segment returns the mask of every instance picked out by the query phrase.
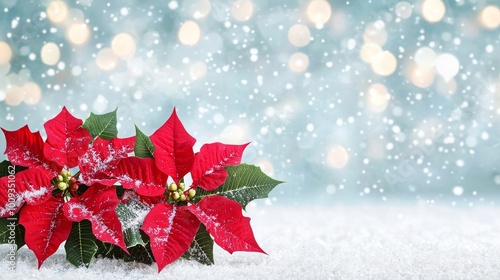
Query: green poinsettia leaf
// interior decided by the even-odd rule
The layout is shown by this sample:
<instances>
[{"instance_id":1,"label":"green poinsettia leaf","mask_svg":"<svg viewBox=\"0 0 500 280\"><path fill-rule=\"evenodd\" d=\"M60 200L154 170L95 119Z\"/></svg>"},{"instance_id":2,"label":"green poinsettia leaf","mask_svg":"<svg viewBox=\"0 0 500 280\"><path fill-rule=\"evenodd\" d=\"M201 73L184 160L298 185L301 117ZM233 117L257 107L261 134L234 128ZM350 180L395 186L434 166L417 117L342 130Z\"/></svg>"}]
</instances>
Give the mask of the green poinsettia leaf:
<instances>
[{"instance_id":1,"label":"green poinsettia leaf","mask_svg":"<svg viewBox=\"0 0 500 280\"><path fill-rule=\"evenodd\" d=\"M115 259L122 259L126 262L137 262L144 263L150 265L155 261L151 251L147 235L143 235L146 244L145 246L139 245L132 247L127 248L130 254L125 253L120 247L111 244L100 242L98 239L97 241L99 249L98 248L97 256L101 256L106 258Z\"/></svg>"},{"instance_id":2,"label":"green poinsettia leaf","mask_svg":"<svg viewBox=\"0 0 500 280\"><path fill-rule=\"evenodd\" d=\"M97 241L95 237L92 233L92 229L91 222L87 220L83 220L80 222L73 222L71 232L65 244L66 258L68 261L77 267L81 267L84 266L88 268L92 260L98 251L98 246L95 241Z\"/></svg>"},{"instance_id":3,"label":"green poinsettia leaf","mask_svg":"<svg viewBox=\"0 0 500 280\"><path fill-rule=\"evenodd\" d=\"M7 218L0 218L0 244L5 244L16 245L16 250L18 250L25 245L24 238L25 231L23 226L18 223L18 213L15 216Z\"/></svg>"},{"instance_id":4,"label":"green poinsettia leaf","mask_svg":"<svg viewBox=\"0 0 500 280\"><path fill-rule=\"evenodd\" d=\"M279 184L284 183L268 176L257 166L245 164L241 164L236 166L230 166L226 167L228 174L228 176L224 184L223 184L213 191L207 191L200 188L197 189L197 194L193 200L195 203L199 201L204 197L212 195L218 195L223 196L238 202L245 209L248 203L254 199L267 198L269 193Z\"/></svg>"},{"instance_id":5,"label":"green poinsettia leaf","mask_svg":"<svg viewBox=\"0 0 500 280\"><path fill-rule=\"evenodd\" d=\"M131 248L128 248L130 255L125 255L123 259L124 259L125 262L137 262L144 263L150 265L154 262L154 258L150 248L149 244L146 246L138 245Z\"/></svg>"},{"instance_id":6,"label":"green poinsettia leaf","mask_svg":"<svg viewBox=\"0 0 500 280\"><path fill-rule=\"evenodd\" d=\"M125 204L121 203L116 207L116 211L118 216L121 223L124 234L124 238L127 248L135 247L135 246L139 245L144 247L146 244L143 239L140 231L145 215L150 209L143 204L137 200L130 200Z\"/></svg>"},{"instance_id":7,"label":"green poinsettia leaf","mask_svg":"<svg viewBox=\"0 0 500 280\"><path fill-rule=\"evenodd\" d=\"M98 247L98 251L96 252L96 256L110 257L110 258L114 257L112 255L113 250L116 248L120 249L120 248L116 246L112 244L107 243L96 240L96 243ZM123 250L122 251L124 254Z\"/></svg>"},{"instance_id":8,"label":"green poinsettia leaf","mask_svg":"<svg viewBox=\"0 0 500 280\"><path fill-rule=\"evenodd\" d=\"M214 264L213 249L214 241L210 235L207 231L205 225L201 224L199 229L196 234L195 238L191 244L189 249L183 256L184 258L197 261L201 263L206 265L210 265Z\"/></svg>"},{"instance_id":9,"label":"green poinsettia leaf","mask_svg":"<svg viewBox=\"0 0 500 280\"><path fill-rule=\"evenodd\" d=\"M5 160L1 162L0 163L0 178L3 177L11 175L15 175L15 174L24 170L28 168L27 167L19 166L13 166L10 161Z\"/></svg>"},{"instance_id":10,"label":"green poinsettia leaf","mask_svg":"<svg viewBox=\"0 0 500 280\"><path fill-rule=\"evenodd\" d=\"M96 244L98 245L98 250L95 257L100 256L112 259L123 259L127 255L125 251L118 246L116 246L112 244L107 243L96 240Z\"/></svg>"},{"instance_id":11,"label":"green poinsettia leaf","mask_svg":"<svg viewBox=\"0 0 500 280\"><path fill-rule=\"evenodd\" d=\"M134 153L136 157L143 158L153 158L154 147L150 138L146 135L136 126L135 125L136 133L136 140L134 148Z\"/></svg>"},{"instance_id":12,"label":"green poinsettia leaf","mask_svg":"<svg viewBox=\"0 0 500 280\"><path fill-rule=\"evenodd\" d=\"M105 140L110 140L118 135L117 126L117 118L116 114L117 112L117 108L112 112L108 113L99 115L93 113L84 121L83 127L87 129L94 139L99 137Z\"/></svg>"}]
</instances>

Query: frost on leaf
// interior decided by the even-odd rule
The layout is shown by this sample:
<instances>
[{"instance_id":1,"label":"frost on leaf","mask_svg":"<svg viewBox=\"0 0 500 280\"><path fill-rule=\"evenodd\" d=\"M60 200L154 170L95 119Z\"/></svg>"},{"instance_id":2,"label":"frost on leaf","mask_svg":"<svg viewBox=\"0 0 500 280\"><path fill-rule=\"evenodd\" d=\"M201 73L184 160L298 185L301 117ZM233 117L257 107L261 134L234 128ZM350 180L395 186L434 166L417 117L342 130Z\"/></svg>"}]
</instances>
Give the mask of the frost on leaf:
<instances>
[{"instance_id":1,"label":"frost on leaf","mask_svg":"<svg viewBox=\"0 0 500 280\"><path fill-rule=\"evenodd\" d=\"M19 223L25 227L25 241L27 245L35 254L38 260L38 267L40 268L45 259L55 253L61 243L67 239L70 233L72 224L65 216L63 212L63 199L51 197L50 199L42 204L35 206L29 204L24 206L20 213Z\"/></svg>"},{"instance_id":2,"label":"frost on leaf","mask_svg":"<svg viewBox=\"0 0 500 280\"><path fill-rule=\"evenodd\" d=\"M189 250L191 242L193 241L200 224L197 218L184 207L163 203L155 206L147 216L141 229L150 237L151 248L156 261L158 265L158 271L160 271L167 265L176 260Z\"/></svg>"},{"instance_id":3,"label":"frost on leaf","mask_svg":"<svg viewBox=\"0 0 500 280\"><path fill-rule=\"evenodd\" d=\"M254 237L250 224L250 218L242 216L242 208L240 204L227 198L220 196L209 196L202 199L199 203L188 206L189 210L206 226L207 230L213 237L215 242L221 247L230 253L237 251L249 251L265 253L258 245Z\"/></svg>"},{"instance_id":4,"label":"frost on leaf","mask_svg":"<svg viewBox=\"0 0 500 280\"><path fill-rule=\"evenodd\" d=\"M108 187L99 184L95 184L82 195L78 197L72 198L69 202L64 205L64 212L67 218L73 222L79 222L85 219L90 221L92 225L92 232L98 240L118 246L127 252L122 231L122 227L117 215L115 209L119 203L114 187Z\"/></svg>"},{"instance_id":5,"label":"frost on leaf","mask_svg":"<svg viewBox=\"0 0 500 280\"><path fill-rule=\"evenodd\" d=\"M126 201L121 203L117 206L116 211L121 223L124 234L124 237L127 248L130 248L139 245L146 246L143 240L140 232L140 228L142 225L146 216L150 212L153 207L152 205L145 203L141 201L138 195L131 191L127 191L124 196L127 196Z\"/></svg>"},{"instance_id":6,"label":"frost on leaf","mask_svg":"<svg viewBox=\"0 0 500 280\"><path fill-rule=\"evenodd\" d=\"M111 173L112 177L117 178L124 188L134 190L141 196L159 196L164 194L166 182L169 177L157 168L153 159L149 158L128 157L120 161L116 167Z\"/></svg>"},{"instance_id":7,"label":"frost on leaf","mask_svg":"<svg viewBox=\"0 0 500 280\"><path fill-rule=\"evenodd\" d=\"M214 242L210 234L206 231L206 227L201 223L195 238L191 244L190 249L182 256L185 258L195 260L201 263L206 265L210 265L214 264L213 251L213 246Z\"/></svg>"},{"instance_id":8,"label":"frost on leaf","mask_svg":"<svg viewBox=\"0 0 500 280\"><path fill-rule=\"evenodd\" d=\"M224 183L228 175L228 174L224 167L227 166L231 166L240 164L242 155L244 150L248 144L240 145L228 145L220 143L212 143L210 144L206 144L202 146L200 152L195 155L193 167L191 172L193 179L193 186L196 187L198 186L208 191L216 189L219 186Z\"/></svg>"},{"instance_id":9,"label":"frost on leaf","mask_svg":"<svg viewBox=\"0 0 500 280\"><path fill-rule=\"evenodd\" d=\"M146 216L151 210L154 206L140 200L140 198L133 192L127 192L126 194L127 198L126 202L119 204L123 206L124 215L118 214L122 225L122 229L125 230L133 228L140 228L142 225Z\"/></svg>"}]
</instances>

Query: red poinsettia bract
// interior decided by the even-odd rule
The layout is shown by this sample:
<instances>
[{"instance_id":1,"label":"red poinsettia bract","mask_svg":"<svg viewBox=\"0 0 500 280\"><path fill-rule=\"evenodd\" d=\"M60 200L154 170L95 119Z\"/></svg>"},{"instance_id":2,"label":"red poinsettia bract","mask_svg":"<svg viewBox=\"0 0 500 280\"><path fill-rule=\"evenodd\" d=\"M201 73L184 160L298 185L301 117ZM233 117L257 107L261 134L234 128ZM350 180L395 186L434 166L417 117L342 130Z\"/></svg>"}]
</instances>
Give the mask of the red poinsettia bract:
<instances>
[{"instance_id":1,"label":"red poinsettia bract","mask_svg":"<svg viewBox=\"0 0 500 280\"><path fill-rule=\"evenodd\" d=\"M244 217L242 213L242 206L236 202L225 197L215 195L205 197L195 204L189 201L189 190L194 190L198 187L208 190L214 190L225 182L228 175L225 166L239 165L244 148L249 144L239 145L228 145L220 143L204 144L198 153L194 154L193 147L196 141L185 129L178 118L175 109L166 123L155 132L150 138L154 148L154 159L130 157L120 161L111 175L118 179L124 188L134 190L139 196L162 197L146 217L141 229L150 237L152 251L160 271L167 265L177 259L188 250L201 223L205 224L207 230L213 237L215 242L224 249L231 253L235 251L251 251L265 253L256 242L250 224L250 218ZM182 191L178 197L179 192L175 192L174 202L172 200L173 190L165 188L168 177L172 178L176 186L182 184L182 179L190 172L193 182L190 188Z\"/></svg>"},{"instance_id":2,"label":"red poinsettia bract","mask_svg":"<svg viewBox=\"0 0 500 280\"><path fill-rule=\"evenodd\" d=\"M5 153L12 164L29 168L16 174L15 189L7 188L8 181L6 177L0 178L0 217L6 217L11 216L18 212L21 207L25 202L31 205L37 205L50 199L54 187L50 181L60 173L63 168L69 169L78 166L78 157L85 153L93 137L82 126L82 121L72 116L64 107L60 114L53 119L46 122L44 126L48 136L45 143L39 132L33 133L25 126L16 131L9 131L2 129L6 139L6 148ZM17 202L8 205L9 194Z\"/></svg>"},{"instance_id":3,"label":"red poinsettia bract","mask_svg":"<svg viewBox=\"0 0 500 280\"><path fill-rule=\"evenodd\" d=\"M26 125L17 131L3 130L7 144L5 153L12 164L29 168L16 174L14 188L11 188L7 177L0 178L0 217L12 216L20 211L19 220L26 230L25 239L26 245L37 255L39 268L44 260L54 253L62 242L66 240L70 234L72 223L86 219L91 221L94 234L99 240L116 245L127 251L124 241L120 223L114 209L119 202L113 184L117 181L110 178L106 173L117 165L119 160L127 156L132 151L134 139L121 139L103 140L99 138L94 139L86 129L82 127L83 121L75 117L65 108L55 117L44 124L48 139L44 142L39 132L32 133ZM71 175L68 170L79 166L83 181L91 187L79 197L72 191L68 203L64 200L68 190L63 190L54 197L53 193L57 184L52 183L64 177L67 181ZM70 182L74 185L77 179L72 176Z\"/></svg>"}]
</instances>

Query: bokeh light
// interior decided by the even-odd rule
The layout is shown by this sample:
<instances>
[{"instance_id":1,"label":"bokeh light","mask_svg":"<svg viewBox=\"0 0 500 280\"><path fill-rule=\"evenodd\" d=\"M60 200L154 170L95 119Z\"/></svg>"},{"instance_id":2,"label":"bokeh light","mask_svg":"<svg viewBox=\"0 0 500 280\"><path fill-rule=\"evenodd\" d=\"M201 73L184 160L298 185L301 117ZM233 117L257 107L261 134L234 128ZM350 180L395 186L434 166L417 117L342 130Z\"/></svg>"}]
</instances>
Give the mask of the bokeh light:
<instances>
[{"instance_id":1,"label":"bokeh light","mask_svg":"<svg viewBox=\"0 0 500 280\"><path fill-rule=\"evenodd\" d=\"M423 67L430 68L434 66L435 65L437 56L435 51L432 49L428 47L423 47L421 48L420 48L416 51L414 56L414 60L417 64L418 65Z\"/></svg>"},{"instance_id":2,"label":"bokeh light","mask_svg":"<svg viewBox=\"0 0 500 280\"><path fill-rule=\"evenodd\" d=\"M40 87L35 83L31 82L27 82L22 86L23 94L24 95L23 100L26 104L31 105L36 105L41 99L42 93Z\"/></svg>"},{"instance_id":3,"label":"bokeh light","mask_svg":"<svg viewBox=\"0 0 500 280\"><path fill-rule=\"evenodd\" d=\"M205 76L207 72L207 67L205 63L200 61L193 63L190 67L189 72L191 79L196 80L197 80Z\"/></svg>"},{"instance_id":4,"label":"bokeh light","mask_svg":"<svg viewBox=\"0 0 500 280\"><path fill-rule=\"evenodd\" d=\"M130 34L126 33L120 33L113 37L111 44L111 48L115 54L119 57L123 59L128 59L132 58L135 53L136 49L136 45L135 40Z\"/></svg>"},{"instance_id":5,"label":"bokeh light","mask_svg":"<svg viewBox=\"0 0 500 280\"><path fill-rule=\"evenodd\" d=\"M322 27L330 18L332 13L332 10L330 5L327 1L323 0L314 0L309 2L307 6L306 14L309 20L313 23L318 27Z\"/></svg>"},{"instance_id":6,"label":"bokeh light","mask_svg":"<svg viewBox=\"0 0 500 280\"><path fill-rule=\"evenodd\" d=\"M0 41L0 65L6 64L10 63L9 62L12 58L12 51L10 47L7 43Z\"/></svg>"},{"instance_id":7,"label":"bokeh light","mask_svg":"<svg viewBox=\"0 0 500 280\"><path fill-rule=\"evenodd\" d=\"M426 88L430 87L433 83L435 78L435 72L434 68L430 68L413 64L409 64L406 73L407 78L416 86L420 88Z\"/></svg>"},{"instance_id":8,"label":"bokeh light","mask_svg":"<svg viewBox=\"0 0 500 280\"><path fill-rule=\"evenodd\" d=\"M60 50L58 46L54 43L46 43L42 48L40 54L41 59L44 64L51 66L57 64L57 63L60 59Z\"/></svg>"},{"instance_id":9,"label":"bokeh light","mask_svg":"<svg viewBox=\"0 0 500 280\"><path fill-rule=\"evenodd\" d=\"M35 130L42 128L39 120L48 119L63 106L82 119L91 112L102 114L118 108L120 131L124 137L135 134L133 122L146 134L152 133L173 107L200 142L220 141L238 144L250 142L243 161L260 165L288 185L282 189L284 197L292 198L303 193L300 187L307 183L318 197L328 193L328 199L368 197L384 201L396 200L403 196L427 203L448 199L458 203L499 203L485 193L500 193L499 159L493 152L500 138L496 132L500 128L499 3L490 0L458 1L430 0L333 1L327 0L288 1L237 0L221 1L205 0L79 1L45 0L33 5L17 0L0 0L0 116L6 129L16 130L23 121ZM452 192L454 185L464 189L459 197ZM0 140L0 149L5 149L5 141Z\"/></svg>"},{"instance_id":10,"label":"bokeh light","mask_svg":"<svg viewBox=\"0 0 500 280\"><path fill-rule=\"evenodd\" d=\"M196 22L192 21L188 21L184 23L183 23L179 30L178 35L179 40L182 44L191 46L195 45L199 42L201 35L201 30L199 26Z\"/></svg>"},{"instance_id":11,"label":"bokeh light","mask_svg":"<svg viewBox=\"0 0 500 280\"><path fill-rule=\"evenodd\" d=\"M118 61L118 58L114 51L108 48L103 48L105 49L100 50L97 55L96 58L96 63L99 68L107 71L111 70L115 68Z\"/></svg>"},{"instance_id":12,"label":"bokeh light","mask_svg":"<svg viewBox=\"0 0 500 280\"><path fill-rule=\"evenodd\" d=\"M308 69L309 63L309 57L305 54L301 52L298 52L291 55L288 62L288 65L290 69L291 70L298 73L303 72Z\"/></svg>"},{"instance_id":13,"label":"bokeh light","mask_svg":"<svg viewBox=\"0 0 500 280\"><path fill-rule=\"evenodd\" d=\"M66 32L66 36L71 43L75 45L81 45L85 44L89 40L90 34L90 30L87 24L83 23L72 23L68 28Z\"/></svg>"},{"instance_id":14,"label":"bokeh light","mask_svg":"<svg viewBox=\"0 0 500 280\"><path fill-rule=\"evenodd\" d=\"M446 12L446 7L442 1L440 0L424 0L422 4L421 12L424 19L431 23L435 23L441 21L444 16Z\"/></svg>"},{"instance_id":15,"label":"bokeh light","mask_svg":"<svg viewBox=\"0 0 500 280\"><path fill-rule=\"evenodd\" d=\"M67 19L68 13L68 8L67 4L63 1L52 1L47 5L46 12L48 17L51 21L55 23L60 23Z\"/></svg>"},{"instance_id":16,"label":"bokeh light","mask_svg":"<svg viewBox=\"0 0 500 280\"><path fill-rule=\"evenodd\" d=\"M403 19L407 19L412 15L413 9L412 4L408 2L404 1L400 1L395 7L395 12L397 16Z\"/></svg>"},{"instance_id":17,"label":"bokeh light","mask_svg":"<svg viewBox=\"0 0 500 280\"><path fill-rule=\"evenodd\" d=\"M384 85L377 83L370 86L367 91L366 98L365 98L368 109L373 112L383 112L387 107L390 99L390 95L387 89Z\"/></svg>"},{"instance_id":18,"label":"bokeh light","mask_svg":"<svg viewBox=\"0 0 500 280\"><path fill-rule=\"evenodd\" d=\"M377 44L373 43L367 43L362 46L360 56L363 61L367 63L371 63L373 60L373 58L382 52L382 48Z\"/></svg>"},{"instance_id":19,"label":"bokeh light","mask_svg":"<svg viewBox=\"0 0 500 280\"><path fill-rule=\"evenodd\" d=\"M391 52L387 51L383 51L375 55L371 60L371 65L373 72L379 75L384 76L388 76L392 74L393 74L397 67L397 61L395 57Z\"/></svg>"},{"instance_id":20,"label":"bokeh light","mask_svg":"<svg viewBox=\"0 0 500 280\"><path fill-rule=\"evenodd\" d=\"M338 145L329 149L327 154L326 163L329 166L335 169L340 169L344 168L347 164L349 160L349 155L347 151L343 146Z\"/></svg>"},{"instance_id":21,"label":"bokeh light","mask_svg":"<svg viewBox=\"0 0 500 280\"><path fill-rule=\"evenodd\" d=\"M291 44L298 47L303 47L310 43L311 38L311 34L309 29L306 25L300 24L296 24L291 27L290 28L288 32L288 38Z\"/></svg>"},{"instance_id":22,"label":"bokeh light","mask_svg":"<svg viewBox=\"0 0 500 280\"><path fill-rule=\"evenodd\" d=\"M499 27L500 25L500 9L496 6L487 6L481 11L480 16L480 21L483 26L489 29L495 29Z\"/></svg>"},{"instance_id":23,"label":"bokeh light","mask_svg":"<svg viewBox=\"0 0 500 280\"><path fill-rule=\"evenodd\" d=\"M259 160L255 165L260 167L262 171L271 176L273 176L275 169L272 163L268 160Z\"/></svg>"},{"instance_id":24,"label":"bokeh light","mask_svg":"<svg viewBox=\"0 0 500 280\"><path fill-rule=\"evenodd\" d=\"M377 21L370 24L366 27L365 32L363 36L365 43L374 43L380 46L383 46L386 42L388 38L387 32L385 30L385 26L384 22L380 21Z\"/></svg>"},{"instance_id":25,"label":"bokeh light","mask_svg":"<svg viewBox=\"0 0 500 280\"><path fill-rule=\"evenodd\" d=\"M191 1L185 1L184 0L183 5L188 5L187 9L189 14L195 19L200 19L206 17L210 12L211 8L211 4L209 0L193 0Z\"/></svg>"},{"instance_id":26,"label":"bokeh light","mask_svg":"<svg viewBox=\"0 0 500 280\"><path fill-rule=\"evenodd\" d=\"M451 78L452 78L458 74L460 66L460 62L459 61L454 55L446 53L439 55L436 60L436 69L439 74L447 81L451 80Z\"/></svg>"},{"instance_id":27,"label":"bokeh light","mask_svg":"<svg viewBox=\"0 0 500 280\"><path fill-rule=\"evenodd\" d=\"M24 99L24 92L22 88L18 86L11 86L11 87L7 89L5 100L5 103L8 105L13 106L17 106L22 103L22 102Z\"/></svg>"},{"instance_id":28,"label":"bokeh light","mask_svg":"<svg viewBox=\"0 0 500 280\"><path fill-rule=\"evenodd\" d=\"M242 22L247 21L252 17L254 11L253 2L250 0L237 0L233 2L231 9L231 13L233 17L237 20Z\"/></svg>"}]
</instances>

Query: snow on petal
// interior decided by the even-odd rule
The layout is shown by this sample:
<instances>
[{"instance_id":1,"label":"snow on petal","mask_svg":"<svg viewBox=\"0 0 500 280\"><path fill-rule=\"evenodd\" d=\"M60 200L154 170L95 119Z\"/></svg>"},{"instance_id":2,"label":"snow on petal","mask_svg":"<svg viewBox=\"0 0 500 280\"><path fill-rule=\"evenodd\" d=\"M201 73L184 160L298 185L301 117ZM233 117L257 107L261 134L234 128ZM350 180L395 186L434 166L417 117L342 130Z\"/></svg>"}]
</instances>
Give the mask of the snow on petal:
<instances>
[{"instance_id":1,"label":"snow on petal","mask_svg":"<svg viewBox=\"0 0 500 280\"><path fill-rule=\"evenodd\" d=\"M214 190L219 186L224 183L228 175L228 174L224 167L227 166L237 165L241 162L241 158L244 150L249 143L242 145L228 145L220 143L212 143L203 145L199 153L196 154L193 166L191 172L193 180L193 186L196 187L198 186L206 190Z\"/></svg>"},{"instance_id":2,"label":"snow on petal","mask_svg":"<svg viewBox=\"0 0 500 280\"><path fill-rule=\"evenodd\" d=\"M248 251L265 253L257 243L253 234L250 224L250 218L243 216L242 212L242 208L240 204L225 197L215 195L204 197L199 203L186 206L206 227L208 231L213 237L215 242L222 248L230 253L237 251Z\"/></svg>"},{"instance_id":3,"label":"snow on petal","mask_svg":"<svg viewBox=\"0 0 500 280\"><path fill-rule=\"evenodd\" d=\"M114 144L115 148L120 150L122 149L128 153L132 153L134 149L136 138L136 136L130 136L132 137L122 138L115 138L112 140Z\"/></svg>"},{"instance_id":4,"label":"snow on petal","mask_svg":"<svg viewBox=\"0 0 500 280\"><path fill-rule=\"evenodd\" d=\"M85 154L81 156L79 165L81 173L80 180L87 185L91 185L98 182L110 186L118 180L110 178L109 173L114 169L121 159L128 157L129 153L134 149L130 147L130 141L123 141L123 139L115 138L111 140L104 140L100 138L97 138Z\"/></svg>"},{"instance_id":5,"label":"snow on petal","mask_svg":"<svg viewBox=\"0 0 500 280\"><path fill-rule=\"evenodd\" d=\"M0 218L14 216L20 209L21 207L24 203L22 196L16 193L9 193L8 188L5 188L4 180L0 180Z\"/></svg>"},{"instance_id":6,"label":"snow on petal","mask_svg":"<svg viewBox=\"0 0 500 280\"><path fill-rule=\"evenodd\" d=\"M36 206L32 205L25 205L22 209L20 215L19 223L25 227L25 241L27 245L35 254L38 260L38 267L40 267L45 260L54 253L56 252L60 244L68 238L72 227L72 222L65 217L62 209L64 204L63 199L51 197L49 200L42 204Z\"/></svg>"},{"instance_id":7,"label":"snow on petal","mask_svg":"<svg viewBox=\"0 0 500 280\"><path fill-rule=\"evenodd\" d=\"M199 220L183 206L172 205L166 203L162 203L155 206L147 216L141 229L150 237L151 248L155 259L158 265L158 271L160 271L167 265L176 260L189 250L191 242L193 241L200 224Z\"/></svg>"},{"instance_id":8,"label":"snow on petal","mask_svg":"<svg viewBox=\"0 0 500 280\"><path fill-rule=\"evenodd\" d=\"M150 158L144 158L130 157L121 160L111 174L114 178L118 179L124 188L135 190L140 196L156 196L163 195L165 191L165 187L168 177L168 176L159 169L157 167L154 160Z\"/></svg>"},{"instance_id":9,"label":"snow on petal","mask_svg":"<svg viewBox=\"0 0 500 280\"><path fill-rule=\"evenodd\" d=\"M52 176L51 172L41 168L31 168L15 174L14 180L9 180L9 177L4 177L0 178L0 217L4 217L11 216L19 211L24 202L33 205L37 205L46 201L51 197L52 190L54 188L51 183Z\"/></svg>"},{"instance_id":10,"label":"snow on petal","mask_svg":"<svg viewBox=\"0 0 500 280\"><path fill-rule=\"evenodd\" d=\"M119 201L114 187L110 187L98 184L95 184L82 195L78 197L72 198L69 202L64 205L64 211L65 215L70 221L79 222L85 219L90 221L92 225L92 230L95 237L101 241L109 243L120 247L126 252L128 252L124 242L124 238L121 224L115 211L116 207L119 203Z\"/></svg>"},{"instance_id":11,"label":"snow on petal","mask_svg":"<svg viewBox=\"0 0 500 280\"><path fill-rule=\"evenodd\" d=\"M19 165L27 167L37 167L43 165L46 161L43 153L44 149L44 142L39 132L33 133L30 130L27 125L15 131L8 131L2 128L6 141L6 149L4 154L6 154L10 162L15 165Z\"/></svg>"}]
</instances>

